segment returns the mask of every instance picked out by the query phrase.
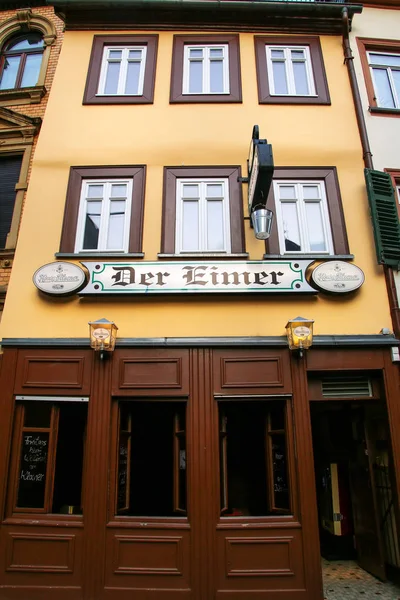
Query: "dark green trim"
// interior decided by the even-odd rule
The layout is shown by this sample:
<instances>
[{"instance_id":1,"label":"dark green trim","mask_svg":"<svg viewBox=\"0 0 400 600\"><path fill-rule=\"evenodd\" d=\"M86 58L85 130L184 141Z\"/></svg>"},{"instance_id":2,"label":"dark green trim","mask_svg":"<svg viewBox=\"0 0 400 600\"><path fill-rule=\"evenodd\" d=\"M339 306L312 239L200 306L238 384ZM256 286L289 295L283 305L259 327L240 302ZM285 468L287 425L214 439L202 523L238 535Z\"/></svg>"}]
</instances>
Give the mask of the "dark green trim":
<instances>
[{"instance_id":1,"label":"dark green trim","mask_svg":"<svg viewBox=\"0 0 400 600\"><path fill-rule=\"evenodd\" d=\"M185 31L201 24L203 32L224 30L237 31L295 31L299 33L342 34L342 9L346 6L350 21L354 13L362 13L362 5L347 4L333 0L329 2L292 0L273 1L219 0L97 0L46 0L48 4L54 6L56 14L65 21L67 29L73 30L106 29L110 30L129 29L180 29Z\"/></svg>"},{"instance_id":2,"label":"dark green trim","mask_svg":"<svg viewBox=\"0 0 400 600\"><path fill-rule=\"evenodd\" d=\"M272 336L268 337L186 337L156 338L124 338L118 339L116 344L117 348L138 347L267 347L288 347L287 338L283 336ZM323 335L314 337L313 347L336 347L383 347L400 346L400 341L392 335ZM46 347L89 348L89 340L85 338L55 338L51 339L43 338L5 338L2 342L2 347Z\"/></svg>"}]
</instances>

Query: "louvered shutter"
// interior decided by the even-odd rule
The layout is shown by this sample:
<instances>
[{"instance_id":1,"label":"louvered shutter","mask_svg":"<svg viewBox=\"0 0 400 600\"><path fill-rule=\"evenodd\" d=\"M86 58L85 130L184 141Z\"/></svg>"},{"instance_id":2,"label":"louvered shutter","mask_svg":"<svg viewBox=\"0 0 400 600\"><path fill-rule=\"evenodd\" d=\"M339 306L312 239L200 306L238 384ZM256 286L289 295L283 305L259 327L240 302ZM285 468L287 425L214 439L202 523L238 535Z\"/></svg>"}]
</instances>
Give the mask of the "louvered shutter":
<instances>
[{"instance_id":1,"label":"louvered shutter","mask_svg":"<svg viewBox=\"0 0 400 600\"><path fill-rule=\"evenodd\" d=\"M369 202L373 227L378 263L387 265L398 269L400 264L400 224L397 210L396 201L390 175L384 172L369 169L365 169L365 175Z\"/></svg>"},{"instance_id":2,"label":"louvered shutter","mask_svg":"<svg viewBox=\"0 0 400 600\"><path fill-rule=\"evenodd\" d=\"M10 230L12 219L16 194L15 187L19 179L20 171L22 160L22 156L0 157L0 249L5 247L7 236Z\"/></svg>"}]
</instances>

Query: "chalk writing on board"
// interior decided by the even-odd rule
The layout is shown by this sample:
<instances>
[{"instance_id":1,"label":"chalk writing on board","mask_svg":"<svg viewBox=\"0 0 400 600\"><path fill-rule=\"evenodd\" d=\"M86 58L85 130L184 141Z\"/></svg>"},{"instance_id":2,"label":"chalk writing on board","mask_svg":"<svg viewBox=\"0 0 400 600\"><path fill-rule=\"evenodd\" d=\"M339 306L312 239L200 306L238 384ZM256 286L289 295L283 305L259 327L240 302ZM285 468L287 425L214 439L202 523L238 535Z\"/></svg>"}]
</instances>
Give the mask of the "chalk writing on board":
<instances>
[{"instance_id":1,"label":"chalk writing on board","mask_svg":"<svg viewBox=\"0 0 400 600\"><path fill-rule=\"evenodd\" d=\"M19 483L17 505L21 507L40 508L44 506L44 501L47 465L49 436L49 432L31 433L25 432L23 435L20 468Z\"/></svg>"}]
</instances>

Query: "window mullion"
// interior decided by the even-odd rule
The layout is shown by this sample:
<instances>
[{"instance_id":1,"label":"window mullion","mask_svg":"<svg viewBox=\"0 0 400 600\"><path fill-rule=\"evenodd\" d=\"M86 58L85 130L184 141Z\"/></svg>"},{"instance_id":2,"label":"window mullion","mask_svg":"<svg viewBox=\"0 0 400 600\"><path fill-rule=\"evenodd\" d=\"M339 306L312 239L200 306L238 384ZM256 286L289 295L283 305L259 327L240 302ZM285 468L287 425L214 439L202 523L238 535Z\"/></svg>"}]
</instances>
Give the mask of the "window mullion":
<instances>
[{"instance_id":1,"label":"window mullion","mask_svg":"<svg viewBox=\"0 0 400 600\"><path fill-rule=\"evenodd\" d=\"M129 49L127 48L122 48L121 63L119 77L117 89L117 95L123 95L125 91L127 77Z\"/></svg>"},{"instance_id":2,"label":"window mullion","mask_svg":"<svg viewBox=\"0 0 400 600\"><path fill-rule=\"evenodd\" d=\"M206 183L202 181L200 185L199 210L199 245L200 249L205 249L203 250L208 251L208 242L207 235L208 225L207 212Z\"/></svg>"},{"instance_id":3,"label":"window mullion","mask_svg":"<svg viewBox=\"0 0 400 600\"><path fill-rule=\"evenodd\" d=\"M203 69L203 81L202 85L203 93L210 93L211 85L210 76L211 78L211 69L210 67L211 55L209 46L204 48Z\"/></svg>"},{"instance_id":4,"label":"window mullion","mask_svg":"<svg viewBox=\"0 0 400 600\"><path fill-rule=\"evenodd\" d=\"M303 184L296 184L296 199L297 213L299 226L299 230L301 242L301 247L303 252L310 252L310 245L309 238L307 230L306 221L306 214L304 197L303 190Z\"/></svg>"},{"instance_id":5,"label":"window mullion","mask_svg":"<svg viewBox=\"0 0 400 600\"><path fill-rule=\"evenodd\" d=\"M396 88L392 72L392 68L388 67L387 72L388 70L388 75L391 89L391 93L392 93L396 109L400 107L399 99L396 90Z\"/></svg>"},{"instance_id":6,"label":"window mullion","mask_svg":"<svg viewBox=\"0 0 400 600\"><path fill-rule=\"evenodd\" d=\"M111 194L111 182L105 182L104 185L103 198L101 204L101 211L99 233L98 250L107 250L107 236L108 228L111 206L110 198Z\"/></svg>"},{"instance_id":7,"label":"window mullion","mask_svg":"<svg viewBox=\"0 0 400 600\"><path fill-rule=\"evenodd\" d=\"M293 61L291 55L291 48L285 48L284 54L285 56L285 70L287 78L288 86L288 93L291 95L296 95L296 91L295 84L293 66Z\"/></svg>"}]
</instances>

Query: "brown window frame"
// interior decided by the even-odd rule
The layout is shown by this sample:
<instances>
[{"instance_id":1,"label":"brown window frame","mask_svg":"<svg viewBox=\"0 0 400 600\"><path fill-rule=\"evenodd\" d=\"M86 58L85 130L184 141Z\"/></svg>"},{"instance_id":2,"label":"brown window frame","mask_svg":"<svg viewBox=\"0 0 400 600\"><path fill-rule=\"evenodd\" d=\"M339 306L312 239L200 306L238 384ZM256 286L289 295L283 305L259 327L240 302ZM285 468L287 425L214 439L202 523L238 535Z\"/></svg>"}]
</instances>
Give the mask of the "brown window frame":
<instances>
[{"instance_id":1,"label":"brown window frame","mask_svg":"<svg viewBox=\"0 0 400 600\"><path fill-rule=\"evenodd\" d=\"M378 106L373 82L367 55L367 51L390 52L400 54L400 40L365 38L356 37L364 78L368 99L370 113L375 116L400 117L400 108L387 108Z\"/></svg>"},{"instance_id":2,"label":"brown window frame","mask_svg":"<svg viewBox=\"0 0 400 600\"><path fill-rule=\"evenodd\" d=\"M300 36L290 37L288 36L254 36L258 92L259 104L298 104L327 105L331 104L327 80L319 36L313 36L306 37ZM310 51L312 69L317 97L299 96L285 96L271 95L268 77L267 63L265 47L273 44L289 46L296 45L308 46Z\"/></svg>"},{"instance_id":3,"label":"brown window frame","mask_svg":"<svg viewBox=\"0 0 400 600\"><path fill-rule=\"evenodd\" d=\"M173 45L170 96L170 103L241 103L242 101L239 38L238 34L229 34L207 35L197 34L199 35L174 35ZM230 89L229 94L183 94L183 88L184 46L190 44L208 44L227 44L229 56L229 79Z\"/></svg>"},{"instance_id":4,"label":"brown window frame","mask_svg":"<svg viewBox=\"0 0 400 600\"><path fill-rule=\"evenodd\" d=\"M231 238L231 253L217 253L221 260L231 257L237 257L238 253L244 258L248 256L245 252L245 246L244 223L242 189L242 184L238 182L238 177L241 177L241 166L192 167L164 167L163 212L162 225L161 253L158 258L163 258L164 253L166 258L178 258L192 257L205 258L209 257L215 259L217 254L204 252L176 254L175 249L176 203L176 187L177 179L190 178L199 178L203 179L224 177L228 179L229 191L230 224Z\"/></svg>"},{"instance_id":5,"label":"brown window frame","mask_svg":"<svg viewBox=\"0 0 400 600\"><path fill-rule=\"evenodd\" d=\"M334 252L334 255L320 255L317 253L298 253L292 255L299 259L312 256L319 257L327 259L339 255L349 255L349 248L342 203L336 167L276 167L274 170L274 179L279 180L284 179L296 181L316 179L324 181L330 221ZM270 238L266 242L266 253L263 258L267 258L271 255L286 256L284 257L292 256L289 252L282 254L280 250L278 232L276 220L274 219ZM267 206L275 212L275 197L272 184L270 190L268 197Z\"/></svg>"},{"instance_id":6,"label":"brown window frame","mask_svg":"<svg viewBox=\"0 0 400 600\"><path fill-rule=\"evenodd\" d=\"M397 209L399 216L399 220L400 218L400 195L397 191L397 186L400 186L400 169L384 169L384 171L388 173L390 176L392 180L392 184L394 188L394 191L395 197L397 201Z\"/></svg>"},{"instance_id":7,"label":"brown window frame","mask_svg":"<svg viewBox=\"0 0 400 600\"><path fill-rule=\"evenodd\" d=\"M59 255L90 256L98 257L102 255L119 257L126 256L126 253L113 253L102 250L86 251L75 253L75 243L82 185L83 180L100 178L107 179L129 178L133 180L133 186L131 210L131 217L128 254L137 254L142 252L142 240L144 207L145 165L123 166L71 167L67 191L65 209L62 229Z\"/></svg>"},{"instance_id":8,"label":"brown window frame","mask_svg":"<svg viewBox=\"0 0 400 600\"><path fill-rule=\"evenodd\" d=\"M19 62L15 83L12 88L4 88L7 90L17 90L24 89L21 85L25 71L27 56L41 55L41 62L42 64L45 47L42 34L34 32L12 37L5 45L0 56L0 79L4 72L4 67L6 59L10 57L19 57L20 61ZM26 40L34 36L40 37L40 38L43 43L43 46L32 50L8 50L9 46L21 41ZM41 64L40 66L38 72L38 79L41 69ZM28 87L30 86L23 86Z\"/></svg>"},{"instance_id":9,"label":"brown window frame","mask_svg":"<svg viewBox=\"0 0 400 600\"><path fill-rule=\"evenodd\" d=\"M93 41L92 49L83 100L83 105L94 104L152 104L154 100L154 95L156 64L158 43L158 35L153 34L151 35L95 35ZM147 51L144 78L143 93L138 96L109 96L105 95L97 96L103 56L105 46L106 47L121 45L128 46L143 45L147 45Z\"/></svg>"}]
</instances>

